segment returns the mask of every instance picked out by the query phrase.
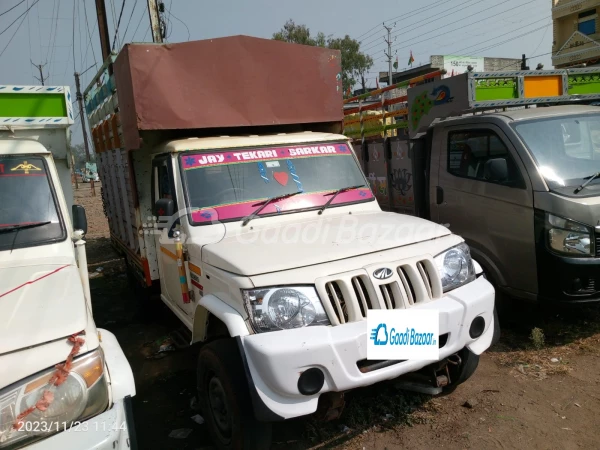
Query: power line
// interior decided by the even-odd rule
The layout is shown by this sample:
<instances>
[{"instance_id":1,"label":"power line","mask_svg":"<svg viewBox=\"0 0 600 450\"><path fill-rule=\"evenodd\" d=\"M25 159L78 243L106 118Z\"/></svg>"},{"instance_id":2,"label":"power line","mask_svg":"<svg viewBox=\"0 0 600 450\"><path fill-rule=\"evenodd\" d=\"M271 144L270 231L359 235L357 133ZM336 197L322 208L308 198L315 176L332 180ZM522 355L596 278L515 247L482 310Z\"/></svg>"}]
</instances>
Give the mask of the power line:
<instances>
[{"instance_id":1,"label":"power line","mask_svg":"<svg viewBox=\"0 0 600 450\"><path fill-rule=\"evenodd\" d=\"M72 22L72 41L71 45L72 49L73 65L73 71L76 72L75 51L75 27L76 19L75 15L76 3L77 2L73 1ZM66 76L66 71L67 69L65 66L65 74Z\"/></svg>"},{"instance_id":2,"label":"power line","mask_svg":"<svg viewBox=\"0 0 600 450\"><path fill-rule=\"evenodd\" d=\"M551 24L552 23L549 23L547 28L546 28L538 45L534 51L531 53L534 53L538 51L543 42L546 35L548 29Z\"/></svg>"},{"instance_id":3,"label":"power line","mask_svg":"<svg viewBox=\"0 0 600 450\"><path fill-rule=\"evenodd\" d=\"M93 58L96 65L97 65L97 60L95 54L94 47L92 43L92 33L90 33L89 24L87 16L87 10L85 1L83 2L84 8L84 15L86 24L86 28L88 33L89 42L86 48L85 59L86 64L87 62L87 57L88 51L90 47L91 46ZM97 25L97 21L96 21L94 26L94 30L95 30Z\"/></svg>"},{"instance_id":4,"label":"power line","mask_svg":"<svg viewBox=\"0 0 600 450\"><path fill-rule=\"evenodd\" d=\"M533 33L548 27L550 25L545 25L543 26L535 29L525 33L519 35L501 42L497 44L480 49L475 50L474 52L483 52L488 50L492 48L494 48L519 38Z\"/></svg>"},{"instance_id":5,"label":"power line","mask_svg":"<svg viewBox=\"0 0 600 450\"><path fill-rule=\"evenodd\" d=\"M30 19L29 15L27 15L27 19L28 39L29 49L30 57L30 61L32 57L31 35L31 32ZM26 5L28 8L29 4L29 0L27 0L27 3ZM33 69L31 73L32 74L32 78L36 78L35 77L33 74Z\"/></svg>"},{"instance_id":6,"label":"power line","mask_svg":"<svg viewBox=\"0 0 600 450\"><path fill-rule=\"evenodd\" d=\"M393 17L394 18L387 19L383 22L390 22L393 20L401 18L397 22L403 21L415 15L417 15L424 10L433 8L435 6L442 3L446 3L446 0L440 0L430 5L418 8L414 10L410 11L405 14ZM360 40L360 38L364 36L379 27L380 25L378 24L366 32L356 38L356 40ZM372 33L370 36L366 36L363 40L367 39L373 35ZM376 34L380 31L378 31L373 34Z\"/></svg>"},{"instance_id":7,"label":"power line","mask_svg":"<svg viewBox=\"0 0 600 450\"><path fill-rule=\"evenodd\" d=\"M524 10L519 10L518 13L509 15L505 18L498 17L505 13L508 11L500 12L498 16L491 17L495 25L499 21L506 21L509 23L514 24L518 22L509 22L506 19L518 16L526 16L526 19L520 21L517 23L521 23L525 20L529 20L531 18L526 14L530 11L539 9L539 6L535 5L534 6ZM490 28L490 24L485 22L491 18L489 18L479 22L475 28L468 27L467 36L471 37L478 36L486 36ZM463 42L465 38L461 33L455 37L459 38L455 41L450 43L446 42L437 45L438 47L447 48L451 47ZM475 32L480 30L485 30L485 32L479 35L475 34ZM468 47L467 48L473 47L479 44L475 44ZM522 25L521 28L528 25Z\"/></svg>"},{"instance_id":8,"label":"power line","mask_svg":"<svg viewBox=\"0 0 600 450\"><path fill-rule=\"evenodd\" d=\"M145 34L144 35L142 42L145 42L146 38L147 35L150 29L150 24L149 24Z\"/></svg>"},{"instance_id":9,"label":"power line","mask_svg":"<svg viewBox=\"0 0 600 450\"><path fill-rule=\"evenodd\" d=\"M435 18L435 19L428 21L430 22L420 23L414 27L409 29L402 32L398 32L393 35L395 37L402 35L421 27L437 21L437 17L445 15L447 12L451 11L450 14L447 14L446 17L459 12L463 10L471 7L475 4L480 3L486 0L479 0L474 3L470 3L474 0L467 0L462 3L453 6L430 17L430 19ZM466 4L469 3L469 5L463 8L457 10L456 7L461 6ZM366 51L377 46L379 44L375 44L375 45L363 50ZM377 39L364 44L367 45L376 41Z\"/></svg>"},{"instance_id":10,"label":"power line","mask_svg":"<svg viewBox=\"0 0 600 450\"><path fill-rule=\"evenodd\" d=\"M524 28L546 20L548 19L548 17L544 17L544 18L535 21L525 25L520 26L517 28L505 33L499 35L487 40L481 41L476 44L474 44L456 51L456 53L459 53L471 48L479 46L481 44L486 43L484 42L494 41L499 38L507 35L511 35L513 33L518 31L522 31Z\"/></svg>"},{"instance_id":11,"label":"power line","mask_svg":"<svg viewBox=\"0 0 600 450\"><path fill-rule=\"evenodd\" d=\"M1 35L7 31L12 25L18 21L18 19L26 15L30 10L33 6L39 2L39 0L37 0L28 8L27 8L25 12L20 15L0 33L0 35Z\"/></svg>"},{"instance_id":12,"label":"power line","mask_svg":"<svg viewBox=\"0 0 600 450\"><path fill-rule=\"evenodd\" d=\"M184 25L186 29L188 34L188 38L187 40L189 41L191 36L190 31L188 27L183 21L173 14L172 13L170 8L169 11L170 16L171 16Z\"/></svg>"},{"instance_id":13,"label":"power line","mask_svg":"<svg viewBox=\"0 0 600 450\"><path fill-rule=\"evenodd\" d=\"M56 17L54 23L55 24L54 29L54 35L52 41L50 56L50 71L54 74L54 67L56 62L55 60L56 44L58 32L58 19L60 11L61 0L58 0L56 11ZM68 65L69 60L65 61ZM51 75L52 79L55 75Z\"/></svg>"},{"instance_id":14,"label":"power line","mask_svg":"<svg viewBox=\"0 0 600 450\"><path fill-rule=\"evenodd\" d=\"M1 13L0 12L0 16L2 16L6 14L12 10L16 8L20 5L25 2L25 0L21 0L21 1L12 7L5 11Z\"/></svg>"},{"instance_id":15,"label":"power line","mask_svg":"<svg viewBox=\"0 0 600 450\"><path fill-rule=\"evenodd\" d=\"M80 58L80 66L81 68L84 64L83 59L82 40L81 25L80 15L79 17L80 11L80 4L78 1L77 6L77 13L78 33L78 39Z\"/></svg>"},{"instance_id":16,"label":"power line","mask_svg":"<svg viewBox=\"0 0 600 450\"><path fill-rule=\"evenodd\" d=\"M124 32L123 35L123 41L126 42L126 35L130 24L136 8L138 2L139 1L135 0L134 3L130 17Z\"/></svg>"},{"instance_id":17,"label":"power line","mask_svg":"<svg viewBox=\"0 0 600 450\"><path fill-rule=\"evenodd\" d=\"M142 22L148 9L148 5L146 1L146 5L138 23L134 32L133 33L131 40L133 42L134 40L140 25Z\"/></svg>"},{"instance_id":18,"label":"power line","mask_svg":"<svg viewBox=\"0 0 600 450\"><path fill-rule=\"evenodd\" d=\"M2 51L1 53L0 51L0 57L1 57L9 46L12 41L18 32L23 23L24 23L26 16L23 16L23 17L17 28L11 37L7 44ZM32 8L30 8L23 14L27 14L27 12ZM40 0L37 0L36 3L39 1Z\"/></svg>"},{"instance_id":19,"label":"power line","mask_svg":"<svg viewBox=\"0 0 600 450\"><path fill-rule=\"evenodd\" d=\"M115 31L115 35L113 41L113 45L112 49L114 52L115 48L116 43L117 45L117 40L118 32L120 25L126 0L123 0L122 3L120 12L118 20Z\"/></svg>"},{"instance_id":20,"label":"power line","mask_svg":"<svg viewBox=\"0 0 600 450\"><path fill-rule=\"evenodd\" d=\"M400 47L397 47L397 49L404 49L439 37L443 34L439 34L432 37ZM537 0L529 0L529 1L512 8L507 9L502 12L506 12L520 8L527 4L532 3ZM445 34L464 28L464 25L445 32L443 33ZM474 16L480 14L485 11L479 11L479 12L471 15L459 20L460 21ZM439 30L455 23L455 22L446 25L445 26L439 27L433 31L439 31ZM493 14L482 20L485 20L492 17L497 16L497 14ZM382 58L377 59L381 60Z\"/></svg>"}]
</instances>

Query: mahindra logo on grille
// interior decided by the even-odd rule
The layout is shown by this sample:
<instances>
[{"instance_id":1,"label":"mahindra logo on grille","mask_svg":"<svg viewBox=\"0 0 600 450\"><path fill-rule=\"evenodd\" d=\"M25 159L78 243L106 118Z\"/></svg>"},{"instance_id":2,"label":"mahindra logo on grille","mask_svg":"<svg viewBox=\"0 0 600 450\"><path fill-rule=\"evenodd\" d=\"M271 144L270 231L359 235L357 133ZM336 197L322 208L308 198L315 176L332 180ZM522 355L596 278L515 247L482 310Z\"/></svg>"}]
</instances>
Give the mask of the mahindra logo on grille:
<instances>
[{"instance_id":1,"label":"mahindra logo on grille","mask_svg":"<svg viewBox=\"0 0 600 450\"><path fill-rule=\"evenodd\" d=\"M373 273L373 277L380 280L384 280L390 278L393 274L392 270L388 268L382 268L375 270Z\"/></svg>"}]
</instances>

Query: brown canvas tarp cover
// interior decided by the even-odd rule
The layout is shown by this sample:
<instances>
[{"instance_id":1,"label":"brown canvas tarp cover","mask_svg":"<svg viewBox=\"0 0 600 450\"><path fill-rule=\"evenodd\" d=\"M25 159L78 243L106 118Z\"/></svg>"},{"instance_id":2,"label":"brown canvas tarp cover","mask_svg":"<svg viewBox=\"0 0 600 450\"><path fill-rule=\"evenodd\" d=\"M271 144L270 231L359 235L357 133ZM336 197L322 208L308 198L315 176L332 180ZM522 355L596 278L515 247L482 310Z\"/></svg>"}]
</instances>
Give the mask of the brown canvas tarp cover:
<instances>
[{"instance_id":1,"label":"brown canvas tarp cover","mask_svg":"<svg viewBox=\"0 0 600 450\"><path fill-rule=\"evenodd\" d=\"M342 97L340 51L243 36L230 37L172 44L127 44L113 63L123 132L126 146L131 149L139 148L142 131L161 130L202 129L342 122Z\"/></svg>"}]
</instances>

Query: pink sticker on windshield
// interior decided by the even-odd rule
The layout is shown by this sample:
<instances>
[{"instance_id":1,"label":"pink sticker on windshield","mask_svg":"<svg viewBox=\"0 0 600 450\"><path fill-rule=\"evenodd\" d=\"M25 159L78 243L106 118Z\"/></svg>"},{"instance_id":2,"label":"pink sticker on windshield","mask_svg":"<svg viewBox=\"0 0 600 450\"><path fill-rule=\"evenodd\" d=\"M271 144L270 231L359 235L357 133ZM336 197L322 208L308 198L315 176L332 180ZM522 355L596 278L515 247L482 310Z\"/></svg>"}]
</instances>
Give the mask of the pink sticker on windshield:
<instances>
[{"instance_id":1,"label":"pink sticker on windshield","mask_svg":"<svg viewBox=\"0 0 600 450\"><path fill-rule=\"evenodd\" d=\"M346 155L350 153L347 145L343 144L332 144L328 145L298 146L255 150L243 150L223 152L203 153L196 154L183 157L183 165L184 169L192 169L223 164L230 164L287 158L302 158L319 156Z\"/></svg>"}]
</instances>

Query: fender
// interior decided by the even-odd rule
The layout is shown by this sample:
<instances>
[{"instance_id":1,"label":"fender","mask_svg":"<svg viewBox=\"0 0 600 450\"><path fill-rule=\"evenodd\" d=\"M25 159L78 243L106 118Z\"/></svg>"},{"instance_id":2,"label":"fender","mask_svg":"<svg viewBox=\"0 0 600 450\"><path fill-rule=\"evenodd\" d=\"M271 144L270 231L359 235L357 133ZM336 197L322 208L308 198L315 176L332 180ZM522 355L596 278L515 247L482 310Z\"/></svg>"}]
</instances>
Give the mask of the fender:
<instances>
[{"instance_id":1,"label":"fender","mask_svg":"<svg viewBox=\"0 0 600 450\"><path fill-rule=\"evenodd\" d=\"M209 313L213 315L223 322L227 328L231 337L242 336L249 335L248 327L240 313L217 297L213 295L206 295L201 298L195 310L192 334L192 344L197 342L204 341L206 337L207 322Z\"/></svg>"},{"instance_id":2,"label":"fender","mask_svg":"<svg viewBox=\"0 0 600 450\"><path fill-rule=\"evenodd\" d=\"M135 383L131 367L127 359L114 334L104 329L97 328L100 338L100 346L103 352L106 366L108 370L112 400L113 404L129 396L134 397L136 393Z\"/></svg>"},{"instance_id":3,"label":"fender","mask_svg":"<svg viewBox=\"0 0 600 450\"><path fill-rule=\"evenodd\" d=\"M502 286L506 286L506 281L496 265L489 257L472 246L470 246L472 256L474 260L477 260L478 264L482 267L487 276L488 280L493 281L498 284L498 287Z\"/></svg>"}]
</instances>

